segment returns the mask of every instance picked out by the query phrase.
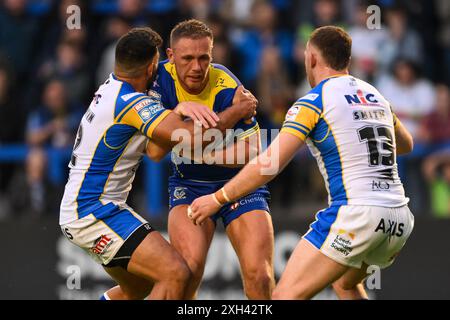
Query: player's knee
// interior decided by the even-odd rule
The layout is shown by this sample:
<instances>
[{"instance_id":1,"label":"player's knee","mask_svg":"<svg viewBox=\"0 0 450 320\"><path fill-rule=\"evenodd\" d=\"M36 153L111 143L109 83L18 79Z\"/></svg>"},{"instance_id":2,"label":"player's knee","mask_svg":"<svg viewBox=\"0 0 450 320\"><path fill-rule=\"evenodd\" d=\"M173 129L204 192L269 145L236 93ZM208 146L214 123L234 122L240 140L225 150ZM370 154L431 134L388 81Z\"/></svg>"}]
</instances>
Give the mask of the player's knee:
<instances>
[{"instance_id":1,"label":"player's knee","mask_svg":"<svg viewBox=\"0 0 450 320\"><path fill-rule=\"evenodd\" d=\"M185 262L180 259L177 263L174 264L170 270L168 270L168 274L173 282L175 282L183 285L183 286L187 284L191 279L192 278L192 274L189 268Z\"/></svg>"},{"instance_id":2,"label":"player's knee","mask_svg":"<svg viewBox=\"0 0 450 320\"><path fill-rule=\"evenodd\" d=\"M357 289L357 282L356 285L353 281L349 281L345 279L339 279L332 284L333 289L339 291L345 290L345 291Z\"/></svg>"},{"instance_id":3,"label":"player's knee","mask_svg":"<svg viewBox=\"0 0 450 320\"><path fill-rule=\"evenodd\" d=\"M191 280L196 282L201 281L202 277L203 277L204 267L204 262L201 262L193 260L189 260L188 259L187 264L191 273L192 280L191 278Z\"/></svg>"},{"instance_id":4,"label":"player's knee","mask_svg":"<svg viewBox=\"0 0 450 320\"><path fill-rule=\"evenodd\" d=\"M244 279L246 291L252 291L256 290L259 291L270 292L272 288L273 284L273 278L269 269L260 267L256 267L245 271L244 274Z\"/></svg>"}]
</instances>

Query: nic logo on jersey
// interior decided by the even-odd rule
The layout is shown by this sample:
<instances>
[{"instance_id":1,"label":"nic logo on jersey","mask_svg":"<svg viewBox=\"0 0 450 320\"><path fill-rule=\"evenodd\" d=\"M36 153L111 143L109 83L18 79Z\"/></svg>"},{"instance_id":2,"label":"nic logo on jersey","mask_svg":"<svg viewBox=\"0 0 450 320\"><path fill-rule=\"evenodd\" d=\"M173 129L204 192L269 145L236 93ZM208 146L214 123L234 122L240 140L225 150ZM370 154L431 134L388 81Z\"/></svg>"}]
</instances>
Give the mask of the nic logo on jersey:
<instances>
[{"instance_id":1,"label":"nic logo on jersey","mask_svg":"<svg viewBox=\"0 0 450 320\"><path fill-rule=\"evenodd\" d=\"M345 95L346 100L349 105L359 105L374 106L378 106L380 105L378 100L376 99L374 94L371 93L365 94L361 91L363 90L357 90L356 94L350 95Z\"/></svg>"}]
</instances>

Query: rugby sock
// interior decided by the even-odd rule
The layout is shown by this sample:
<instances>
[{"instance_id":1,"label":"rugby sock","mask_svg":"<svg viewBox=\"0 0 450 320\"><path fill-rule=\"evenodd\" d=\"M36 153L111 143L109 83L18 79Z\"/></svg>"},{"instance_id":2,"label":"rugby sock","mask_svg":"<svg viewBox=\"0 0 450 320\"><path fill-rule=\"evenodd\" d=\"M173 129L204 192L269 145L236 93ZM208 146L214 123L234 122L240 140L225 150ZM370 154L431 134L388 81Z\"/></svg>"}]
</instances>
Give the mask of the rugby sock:
<instances>
[{"instance_id":1,"label":"rugby sock","mask_svg":"<svg viewBox=\"0 0 450 320\"><path fill-rule=\"evenodd\" d=\"M99 300L111 300L106 291L100 298Z\"/></svg>"}]
</instances>

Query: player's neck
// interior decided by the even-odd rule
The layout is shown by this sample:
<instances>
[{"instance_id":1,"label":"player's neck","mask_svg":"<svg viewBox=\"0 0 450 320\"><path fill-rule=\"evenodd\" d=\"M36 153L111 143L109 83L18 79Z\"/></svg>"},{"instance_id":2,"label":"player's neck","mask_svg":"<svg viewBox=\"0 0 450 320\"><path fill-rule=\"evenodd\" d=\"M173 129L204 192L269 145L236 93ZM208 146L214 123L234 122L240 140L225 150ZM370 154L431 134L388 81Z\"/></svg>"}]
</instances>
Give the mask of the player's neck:
<instances>
[{"instance_id":1,"label":"player's neck","mask_svg":"<svg viewBox=\"0 0 450 320\"><path fill-rule=\"evenodd\" d=\"M116 78L120 81L125 82L132 86L135 91L138 92L145 92L147 88L146 82L138 78L132 78L122 75L115 74Z\"/></svg>"},{"instance_id":2,"label":"player's neck","mask_svg":"<svg viewBox=\"0 0 450 320\"><path fill-rule=\"evenodd\" d=\"M315 80L315 86L316 86L321 82L326 79L336 76L344 75L348 75L349 73L348 69L340 70L336 70L329 68L323 68L320 70L318 70L314 78Z\"/></svg>"}]
</instances>

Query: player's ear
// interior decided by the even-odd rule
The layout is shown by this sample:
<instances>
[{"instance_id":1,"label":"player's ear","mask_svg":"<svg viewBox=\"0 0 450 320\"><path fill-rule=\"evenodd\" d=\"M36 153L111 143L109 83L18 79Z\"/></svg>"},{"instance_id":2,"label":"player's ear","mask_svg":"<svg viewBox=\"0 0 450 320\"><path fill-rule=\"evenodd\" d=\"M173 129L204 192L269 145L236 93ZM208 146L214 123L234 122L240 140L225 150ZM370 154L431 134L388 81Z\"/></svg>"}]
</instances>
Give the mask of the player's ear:
<instances>
[{"instance_id":1,"label":"player's ear","mask_svg":"<svg viewBox=\"0 0 450 320\"><path fill-rule=\"evenodd\" d=\"M173 65L174 61L173 49L169 47L169 48L166 49L166 54L170 62L171 63L172 63Z\"/></svg>"},{"instance_id":2,"label":"player's ear","mask_svg":"<svg viewBox=\"0 0 450 320\"><path fill-rule=\"evenodd\" d=\"M309 59L310 61L310 67L311 69L315 67L317 63L317 58L316 54L310 51L309 53L310 55Z\"/></svg>"}]
</instances>

